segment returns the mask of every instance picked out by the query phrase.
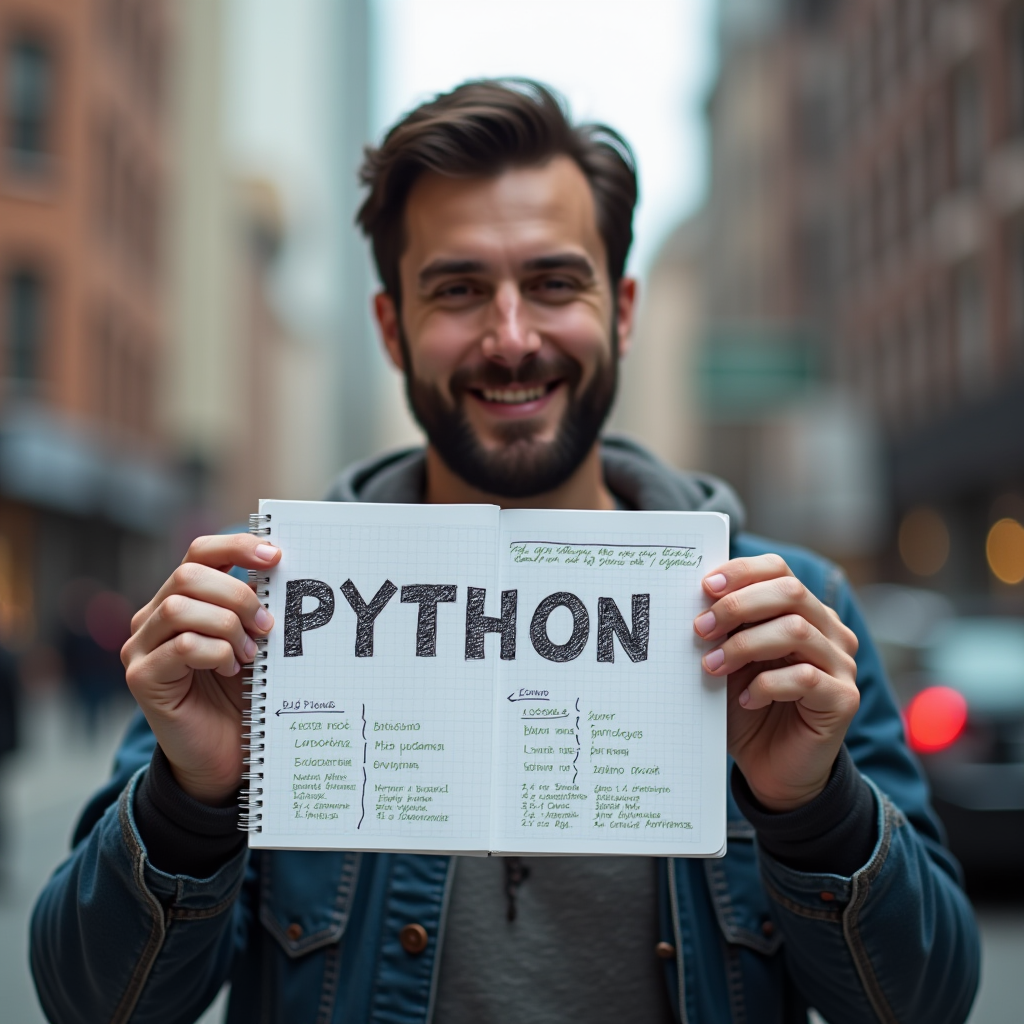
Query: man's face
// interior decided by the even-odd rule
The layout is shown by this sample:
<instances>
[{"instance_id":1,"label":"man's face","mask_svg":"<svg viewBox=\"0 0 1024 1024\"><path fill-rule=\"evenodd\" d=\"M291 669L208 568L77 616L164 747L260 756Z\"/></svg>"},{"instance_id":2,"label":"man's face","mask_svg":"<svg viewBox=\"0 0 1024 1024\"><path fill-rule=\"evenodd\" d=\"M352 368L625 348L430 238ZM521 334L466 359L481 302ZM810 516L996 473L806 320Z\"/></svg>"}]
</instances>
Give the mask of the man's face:
<instances>
[{"instance_id":1,"label":"man's face","mask_svg":"<svg viewBox=\"0 0 1024 1024\"><path fill-rule=\"evenodd\" d=\"M590 186L574 161L561 156L540 167L513 169L493 178L458 180L425 174L412 189L406 207L406 247L400 262L402 301L399 321L388 296L379 296L377 309L390 355L405 372L410 404L433 446L450 469L479 490L507 497L531 496L553 490L574 472L592 447L614 397L619 343L628 341L634 285L627 279L613 296Z\"/></svg>"}]
</instances>

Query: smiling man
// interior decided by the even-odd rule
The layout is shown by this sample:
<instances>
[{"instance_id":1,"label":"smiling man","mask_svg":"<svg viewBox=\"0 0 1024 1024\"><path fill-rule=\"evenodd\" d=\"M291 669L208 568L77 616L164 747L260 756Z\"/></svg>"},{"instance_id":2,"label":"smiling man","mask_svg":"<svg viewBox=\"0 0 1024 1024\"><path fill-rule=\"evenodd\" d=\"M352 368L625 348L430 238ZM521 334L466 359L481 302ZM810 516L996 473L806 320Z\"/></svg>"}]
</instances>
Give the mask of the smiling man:
<instances>
[{"instance_id":1,"label":"smiling man","mask_svg":"<svg viewBox=\"0 0 1024 1024\"><path fill-rule=\"evenodd\" d=\"M537 1022L796 1022L814 1006L833 1024L957 1024L968 1015L978 976L978 939L955 863L946 852L879 662L841 573L818 557L742 533L742 509L729 487L712 477L673 472L627 441L600 438L633 328L637 284L624 274L637 187L630 148L608 127L572 125L556 97L535 82L468 83L410 113L367 156L362 176L369 193L358 220L372 242L382 286L374 305L386 351L405 376L409 402L427 437L427 447L376 458L343 473L330 493L332 500L458 503L589 509L715 509L733 517L732 558L702 580L712 607L686 628L713 642L704 667L727 680L731 786L728 854L721 860L653 860L646 858L455 858L413 855L247 851L236 827L243 724L238 670L274 623L233 567L266 569L282 552L246 534L198 538L161 590L137 614L122 657L141 712L121 748L112 779L84 811L70 856L41 895L32 921L32 964L41 1000L52 1021L193 1021L226 981L233 985L228 1021L357 1021L462 1024Z\"/></svg>"}]
</instances>

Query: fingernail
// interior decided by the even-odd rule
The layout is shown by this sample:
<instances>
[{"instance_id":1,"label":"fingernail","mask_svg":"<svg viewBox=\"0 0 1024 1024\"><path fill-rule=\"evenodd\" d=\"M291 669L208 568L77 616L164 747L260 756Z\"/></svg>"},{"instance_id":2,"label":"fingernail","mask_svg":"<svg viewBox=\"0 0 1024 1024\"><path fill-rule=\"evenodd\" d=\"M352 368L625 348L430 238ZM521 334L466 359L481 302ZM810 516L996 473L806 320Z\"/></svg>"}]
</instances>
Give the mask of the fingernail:
<instances>
[{"instance_id":1,"label":"fingernail","mask_svg":"<svg viewBox=\"0 0 1024 1024\"><path fill-rule=\"evenodd\" d=\"M740 694L738 698L739 703L743 706L747 706L750 700L751 696L749 688L745 688Z\"/></svg>"},{"instance_id":2,"label":"fingernail","mask_svg":"<svg viewBox=\"0 0 1024 1024\"><path fill-rule=\"evenodd\" d=\"M257 646L251 637L247 637L244 646L244 651L246 658L251 660L254 656L257 650Z\"/></svg>"},{"instance_id":3,"label":"fingernail","mask_svg":"<svg viewBox=\"0 0 1024 1024\"><path fill-rule=\"evenodd\" d=\"M705 656L704 661L706 668L710 671L715 671L721 667L724 663L725 659L724 651L720 648L710 652Z\"/></svg>"},{"instance_id":4,"label":"fingernail","mask_svg":"<svg viewBox=\"0 0 1024 1024\"><path fill-rule=\"evenodd\" d=\"M264 543L256 545L255 553L258 558L269 561L274 558L278 551L277 547Z\"/></svg>"},{"instance_id":5,"label":"fingernail","mask_svg":"<svg viewBox=\"0 0 1024 1024\"><path fill-rule=\"evenodd\" d=\"M273 616L265 608L261 606L254 615L254 621L256 625L260 630L265 631L269 630L273 624Z\"/></svg>"},{"instance_id":6,"label":"fingernail","mask_svg":"<svg viewBox=\"0 0 1024 1024\"><path fill-rule=\"evenodd\" d=\"M237 660L233 660L232 667L230 673L231 676L237 675L240 671L240 665Z\"/></svg>"},{"instance_id":7,"label":"fingernail","mask_svg":"<svg viewBox=\"0 0 1024 1024\"><path fill-rule=\"evenodd\" d=\"M724 574L717 573L706 578L705 582L710 590L714 592L718 592L725 588L727 580Z\"/></svg>"},{"instance_id":8,"label":"fingernail","mask_svg":"<svg viewBox=\"0 0 1024 1024\"><path fill-rule=\"evenodd\" d=\"M697 632L702 635L707 635L713 630L716 624L716 618L712 610L708 610L695 619L694 624Z\"/></svg>"}]
</instances>

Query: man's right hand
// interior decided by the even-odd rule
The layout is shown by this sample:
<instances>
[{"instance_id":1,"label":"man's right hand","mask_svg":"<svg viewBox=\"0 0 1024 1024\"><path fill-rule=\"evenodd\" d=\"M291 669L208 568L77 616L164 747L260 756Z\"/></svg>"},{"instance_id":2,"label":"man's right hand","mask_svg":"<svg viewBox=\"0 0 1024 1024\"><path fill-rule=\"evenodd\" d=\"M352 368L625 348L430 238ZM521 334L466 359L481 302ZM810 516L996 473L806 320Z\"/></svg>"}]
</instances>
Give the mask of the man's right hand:
<instances>
[{"instance_id":1,"label":"man's right hand","mask_svg":"<svg viewBox=\"0 0 1024 1024\"><path fill-rule=\"evenodd\" d=\"M242 664L252 662L257 649L253 637L266 636L274 621L250 587L228 574L232 566L266 571L280 559L280 550L247 533L196 538L185 557L151 601L132 617L132 635L120 651L129 687L147 719L182 789L195 799L213 806L223 805L235 796L242 775Z\"/></svg>"}]
</instances>

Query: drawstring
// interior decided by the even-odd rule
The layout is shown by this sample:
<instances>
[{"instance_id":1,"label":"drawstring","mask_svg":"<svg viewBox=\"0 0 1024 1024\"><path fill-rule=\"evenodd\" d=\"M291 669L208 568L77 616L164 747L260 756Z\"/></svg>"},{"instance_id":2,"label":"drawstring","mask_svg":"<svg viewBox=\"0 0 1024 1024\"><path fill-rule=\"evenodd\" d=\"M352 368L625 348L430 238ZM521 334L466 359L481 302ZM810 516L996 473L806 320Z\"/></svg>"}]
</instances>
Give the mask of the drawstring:
<instances>
[{"instance_id":1,"label":"drawstring","mask_svg":"<svg viewBox=\"0 0 1024 1024\"><path fill-rule=\"evenodd\" d=\"M529 867L525 865L519 857L505 857L504 861L505 867L505 890L507 898L507 920L512 923L516 918L517 912L516 901L517 891L520 885L528 879L530 872Z\"/></svg>"}]
</instances>

